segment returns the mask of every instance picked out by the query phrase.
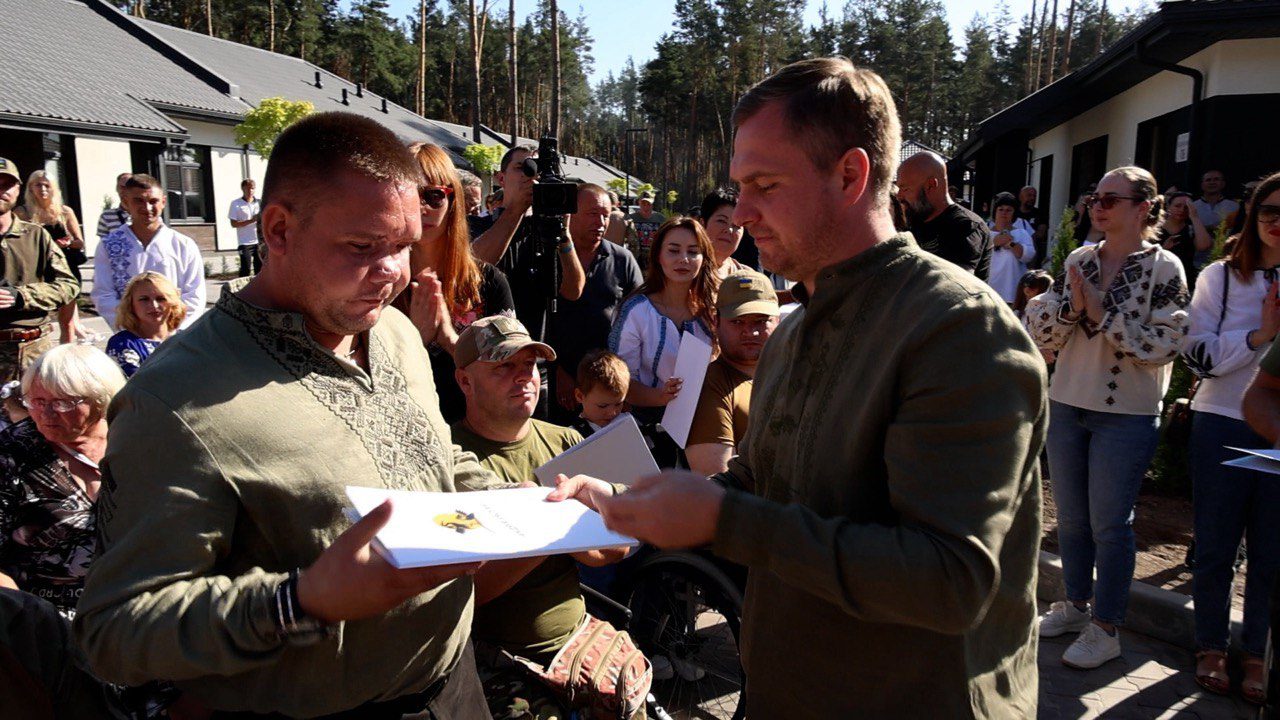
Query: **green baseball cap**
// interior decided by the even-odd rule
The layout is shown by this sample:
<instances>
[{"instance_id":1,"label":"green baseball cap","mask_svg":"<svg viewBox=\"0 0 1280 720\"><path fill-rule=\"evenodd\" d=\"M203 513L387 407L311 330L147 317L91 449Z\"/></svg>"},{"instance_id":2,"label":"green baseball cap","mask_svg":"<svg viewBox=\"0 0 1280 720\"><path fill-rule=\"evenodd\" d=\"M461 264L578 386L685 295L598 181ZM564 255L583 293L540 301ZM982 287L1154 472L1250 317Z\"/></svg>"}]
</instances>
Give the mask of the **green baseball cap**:
<instances>
[{"instance_id":1,"label":"green baseball cap","mask_svg":"<svg viewBox=\"0 0 1280 720\"><path fill-rule=\"evenodd\" d=\"M533 340L525 327L515 318L498 315L480 319L469 326L460 334L455 345L454 358L456 366L461 370L476 361L491 362L503 362L526 348L533 347L541 358L548 360L556 360L556 354L550 346Z\"/></svg>"},{"instance_id":2,"label":"green baseball cap","mask_svg":"<svg viewBox=\"0 0 1280 720\"><path fill-rule=\"evenodd\" d=\"M740 271L722 280L719 290L716 305L720 318L731 319L751 314L762 314L776 317L781 314L777 294L768 278L761 274L753 271Z\"/></svg>"},{"instance_id":3,"label":"green baseball cap","mask_svg":"<svg viewBox=\"0 0 1280 720\"><path fill-rule=\"evenodd\" d=\"M15 164L6 158L0 157L0 174L10 175L11 176L20 182L23 181Z\"/></svg>"}]
</instances>

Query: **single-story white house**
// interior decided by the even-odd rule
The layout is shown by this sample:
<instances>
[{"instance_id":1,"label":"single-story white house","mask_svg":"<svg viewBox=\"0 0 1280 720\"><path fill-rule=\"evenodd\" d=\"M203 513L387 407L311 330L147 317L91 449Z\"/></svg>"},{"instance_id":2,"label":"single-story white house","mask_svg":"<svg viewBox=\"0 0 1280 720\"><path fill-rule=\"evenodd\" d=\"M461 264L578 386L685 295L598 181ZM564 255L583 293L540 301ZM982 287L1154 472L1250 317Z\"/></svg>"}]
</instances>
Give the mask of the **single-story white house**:
<instances>
[{"instance_id":1,"label":"single-story white house","mask_svg":"<svg viewBox=\"0 0 1280 720\"><path fill-rule=\"evenodd\" d=\"M1228 196L1238 197L1244 183L1280 169L1280 146L1265 136L1280 111L1280 0L1165 0L1151 16L1088 64L983 121L957 153L951 169L971 171L976 205L1000 191L1014 191L1027 184L1038 187L1040 207L1049 209L1052 228L1085 185L1098 180L1109 168L1133 164L1151 170L1163 190L1173 186L1199 195L1200 178L1206 170L1221 170L1228 180Z\"/></svg>"}]
</instances>

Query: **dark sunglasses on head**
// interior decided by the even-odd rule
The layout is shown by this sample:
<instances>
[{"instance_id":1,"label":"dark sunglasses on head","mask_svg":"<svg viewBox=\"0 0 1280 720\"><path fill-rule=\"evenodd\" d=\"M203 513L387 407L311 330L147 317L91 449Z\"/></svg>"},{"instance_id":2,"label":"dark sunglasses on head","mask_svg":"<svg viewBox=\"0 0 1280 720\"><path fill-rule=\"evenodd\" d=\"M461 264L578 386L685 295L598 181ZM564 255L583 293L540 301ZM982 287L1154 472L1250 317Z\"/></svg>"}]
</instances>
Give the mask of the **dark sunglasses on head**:
<instances>
[{"instance_id":1,"label":"dark sunglasses on head","mask_svg":"<svg viewBox=\"0 0 1280 720\"><path fill-rule=\"evenodd\" d=\"M1145 201L1146 198L1131 196L1107 195L1090 195L1085 200L1085 206L1091 209L1096 205L1100 205L1104 210L1111 210L1120 200L1129 200L1136 203Z\"/></svg>"},{"instance_id":2,"label":"dark sunglasses on head","mask_svg":"<svg viewBox=\"0 0 1280 720\"><path fill-rule=\"evenodd\" d=\"M1274 205L1259 205L1257 217L1259 222L1265 224L1271 224L1280 221L1280 206Z\"/></svg>"},{"instance_id":3,"label":"dark sunglasses on head","mask_svg":"<svg viewBox=\"0 0 1280 720\"><path fill-rule=\"evenodd\" d=\"M429 207L433 209L438 209L444 205L447 199L451 198L453 194L453 188L448 186L422 186L419 191L420 199L421 204Z\"/></svg>"}]
</instances>

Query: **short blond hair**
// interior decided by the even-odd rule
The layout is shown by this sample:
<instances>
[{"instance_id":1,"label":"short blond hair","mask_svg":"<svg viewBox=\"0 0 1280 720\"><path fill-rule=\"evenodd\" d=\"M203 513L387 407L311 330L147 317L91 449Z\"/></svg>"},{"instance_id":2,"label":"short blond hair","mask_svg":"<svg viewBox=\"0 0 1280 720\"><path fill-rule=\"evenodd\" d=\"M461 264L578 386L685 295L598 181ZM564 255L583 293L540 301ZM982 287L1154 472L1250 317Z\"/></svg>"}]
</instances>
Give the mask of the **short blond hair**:
<instances>
[{"instance_id":1,"label":"short blond hair","mask_svg":"<svg viewBox=\"0 0 1280 720\"><path fill-rule=\"evenodd\" d=\"M124 386L126 379L118 364L102 351L92 346L77 344L61 344L39 356L23 375L21 388L24 397L29 394L32 383L38 380L44 389L61 398L82 398L89 403L97 417L101 417L116 394Z\"/></svg>"},{"instance_id":2,"label":"short blond hair","mask_svg":"<svg viewBox=\"0 0 1280 720\"><path fill-rule=\"evenodd\" d=\"M134 295L138 286L147 281L164 297L168 306L168 312L165 319L166 327L171 331L177 329L186 317L187 309L181 301L181 297L176 285L163 274L153 271L144 271L131 279L127 284L117 310L117 322L120 328L139 334L140 322L133 308Z\"/></svg>"},{"instance_id":3,"label":"short blond hair","mask_svg":"<svg viewBox=\"0 0 1280 720\"><path fill-rule=\"evenodd\" d=\"M630 371L625 362L616 354L601 349L587 354L578 365L576 377L578 389L585 395L597 386L601 386L618 395L625 395L630 383Z\"/></svg>"}]
</instances>

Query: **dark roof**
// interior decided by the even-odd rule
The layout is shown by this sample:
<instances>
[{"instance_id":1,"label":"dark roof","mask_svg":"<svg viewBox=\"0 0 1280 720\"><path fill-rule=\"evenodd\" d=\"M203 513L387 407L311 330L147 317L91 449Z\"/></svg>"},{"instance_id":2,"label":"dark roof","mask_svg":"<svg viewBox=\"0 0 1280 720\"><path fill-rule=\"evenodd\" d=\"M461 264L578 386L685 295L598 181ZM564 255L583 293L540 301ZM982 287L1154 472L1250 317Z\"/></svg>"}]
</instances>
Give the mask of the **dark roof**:
<instances>
[{"instance_id":1,"label":"dark roof","mask_svg":"<svg viewBox=\"0 0 1280 720\"><path fill-rule=\"evenodd\" d=\"M956 153L958 157L969 157L986 143L1014 130L1026 130L1033 137L1094 107L1162 71L1157 67L1138 59L1140 53L1148 58L1169 63L1176 63L1220 41L1238 39L1280 37L1280 0L1165 0L1155 12L1086 65L986 119Z\"/></svg>"},{"instance_id":2,"label":"dark roof","mask_svg":"<svg viewBox=\"0 0 1280 720\"><path fill-rule=\"evenodd\" d=\"M168 42L207 68L228 78L237 85L240 99L255 106L265 99L275 97L311 102L318 111L342 110L372 118L385 125L406 141L428 140L446 149L457 163L466 164L459 153L469 142L439 124L387 100L387 113L382 112L383 97L362 88L362 97L356 97L356 85L302 59L146 20L135 19L139 26ZM320 72L322 88L315 87L315 75ZM348 105L341 102L344 88L347 92Z\"/></svg>"},{"instance_id":3,"label":"dark roof","mask_svg":"<svg viewBox=\"0 0 1280 720\"><path fill-rule=\"evenodd\" d=\"M186 130L156 108L180 109L193 116L237 117L249 108L226 92L230 84L210 73L199 74L177 62L170 48L149 44L145 37L131 31L127 17L99 0L0 0L0 17L4 18L4 39L0 47L0 118L63 130L80 126L112 129L129 134L181 136Z\"/></svg>"}]
</instances>

